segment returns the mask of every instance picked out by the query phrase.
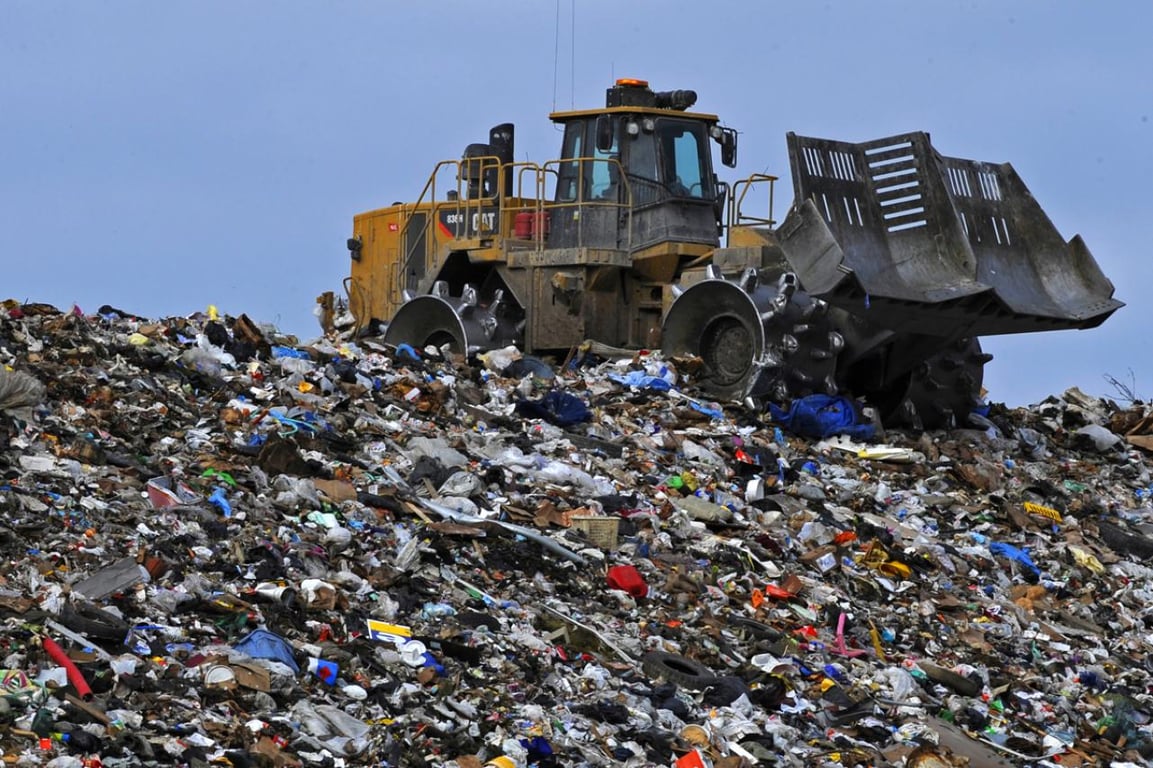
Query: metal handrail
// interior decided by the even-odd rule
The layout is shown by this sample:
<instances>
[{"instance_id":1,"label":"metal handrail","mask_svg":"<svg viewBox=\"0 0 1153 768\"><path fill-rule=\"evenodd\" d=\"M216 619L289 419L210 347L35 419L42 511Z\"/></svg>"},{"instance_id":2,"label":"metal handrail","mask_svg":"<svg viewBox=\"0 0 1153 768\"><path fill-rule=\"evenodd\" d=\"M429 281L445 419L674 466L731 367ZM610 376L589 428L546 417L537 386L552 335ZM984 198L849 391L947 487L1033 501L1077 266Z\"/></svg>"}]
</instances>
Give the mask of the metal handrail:
<instances>
[{"instance_id":1,"label":"metal handrail","mask_svg":"<svg viewBox=\"0 0 1153 768\"><path fill-rule=\"evenodd\" d=\"M734 183L728 206L726 228L726 244L732 227L747 224L762 224L770 227L775 226L776 222L773 215L775 182L780 178L772 175L757 173ZM745 214L742 210L742 206L747 195L754 187L767 181L769 185L768 218L764 218Z\"/></svg>"},{"instance_id":2,"label":"metal handrail","mask_svg":"<svg viewBox=\"0 0 1153 768\"><path fill-rule=\"evenodd\" d=\"M628 178L618 158L580 157L560 160L552 160L545 163L542 169L545 173L552 172L559 174L559 166L565 163L578 163L577 188L574 200L564 202L556 201L545 204L545 210L557 210L576 207L608 207L626 210L627 216L627 241L624 249L631 251L633 234L633 192ZM610 163L616 166L619 189L623 194L616 200L584 200L586 163L599 163ZM577 238L578 246L584 243L583 219L578 219Z\"/></svg>"},{"instance_id":3,"label":"metal handrail","mask_svg":"<svg viewBox=\"0 0 1153 768\"><path fill-rule=\"evenodd\" d=\"M618 158L586 157L547 161L543 166L528 162L504 164L495 155L438 161L415 204L402 206L403 223L398 237L403 253L392 281L393 295L403 295L405 278L414 259L439 253L441 238L437 223L447 207L463 217L482 212L485 206L496 207L497 220L503 222L508 215L523 211L541 215L553 210L577 207L610 207L624 210L627 214L625 250L631 250L633 238L633 192L629 178ZM585 200L586 164L609 163L616 166L619 197L614 200ZM548 176L560 177L559 168L563 163L578 163L576 200L563 202L546 200ZM462 169L466 163L482 175L496 170L498 193L482 197L470 198L465 194L468 182ZM517 199L524 199L524 174L531 174L533 193L530 205L512 205L500 192L509 173L517 174ZM427 203L428 213L423 224L425 251L419 254L416 245L423 240L417 237L409 244L409 232L416 212ZM438 199L437 178L449 168L453 170L456 180L456 199ZM534 227L533 245L537 251L544 249L544 227ZM584 244L583 219L578 219L577 244Z\"/></svg>"},{"instance_id":4,"label":"metal handrail","mask_svg":"<svg viewBox=\"0 0 1153 768\"><path fill-rule=\"evenodd\" d=\"M404 275L407 275L410 264L415 254L408 247L408 233L413 219L413 215L420 207L427 196L435 201L435 194L436 180L442 168L451 165L457 165L459 177L459 161L455 160L440 161L434 168L415 203L410 206L406 205L402 207L403 215L403 221L398 239L403 252L400 262L402 268L397 271L395 288L403 295L404 288ZM427 234L432 219L426 217L423 225ZM421 258L426 258L426 254L421 254ZM419 238L413 242L420 242Z\"/></svg>"},{"instance_id":5,"label":"metal handrail","mask_svg":"<svg viewBox=\"0 0 1153 768\"><path fill-rule=\"evenodd\" d=\"M510 163L507 167L510 172L516 172L514 197L518 200L530 200L530 205L504 205L502 213L512 214L514 222L516 214L526 212L532 214L537 222L541 221L546 210L547 177L550 172L555 175L555 171L550 171L532 162ZM545 239L545 227L534 226L532 242L535 251L543 250ZM531 174L532 195L525 195L525 173Z\"/></svg>"},{"instance_id":6,"label":"metal handrail","mask_svg":"<svg viewBox=\"0 0 1153 768\"><path fill-rule=\"evenodd\" d=\"M438 230L435 225L443 209L451 207L459 214L468 215L473 207L479 213L485 204L500 206L500 193L471 199L465 194L467 182L462 166L467 163L474 166L481 176L493 170L497 171L497 190L503 189L504 171L498 156L480 156L463 159L445 160L437 163L415 204L404 207L405 218L399 236L404 252L400 261L402 265L396 276L397 288L403 291L404 278L414 257L427 258L429 253L437 254L439 245ZM414 213L427 201L430 212L423 225L425 237L425 253L416 254L415 244L421 240L416 238L412 247L408 247L408 235ZM454 169L456 182L456 199L438 201L437 180L446 167Z\"/></svg>"},{"instance_id":7,"label":"metal handrail","mask_svg":"<svg viewBox=\"0 0 1153 768\"><path fill-rule=\"evenodd\" d=\"M360 318L366 317L366 310L369 305L369 300L366 294L367 292L361 282L350 275L344 278L342 284L349 301L349 309L356 321L355 332L363 331L363 322Z\"/></svg>"}]
</instances>

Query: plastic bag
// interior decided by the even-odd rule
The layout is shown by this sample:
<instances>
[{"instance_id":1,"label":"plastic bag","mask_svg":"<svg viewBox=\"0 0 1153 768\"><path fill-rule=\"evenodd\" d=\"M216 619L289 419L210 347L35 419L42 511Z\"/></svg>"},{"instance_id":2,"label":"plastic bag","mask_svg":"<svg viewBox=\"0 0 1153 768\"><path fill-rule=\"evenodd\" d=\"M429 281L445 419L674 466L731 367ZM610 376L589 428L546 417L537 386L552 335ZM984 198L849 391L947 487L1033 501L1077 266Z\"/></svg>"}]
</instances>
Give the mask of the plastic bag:
<instances>
[{"instance_id":1,"label":"plastic bag","mask_svg":"<svg viewBox=\"0 0 1153 768\"><path fill-rule=\"evenodd\" d=\"M45 387L40 381L28 374L21 372L0 369L0 411L26 408L39 404L45 398Z\"/></svg>"},{"instance_id":2,"label":"plastic bag","mask_svg":"<svg viewBox=\"0 0 1153 768\"><path fill-rule=\"evenodd\" d=\"M868 440L875 436L875 426L871 423L862 421L855 403L847 397L814 394L795 400L787 412L770 403L770 411L773 419L779 422L787 429L799 435L822 438L838 434L846 434L856 439Z\"/></svg>"}]
</instances>

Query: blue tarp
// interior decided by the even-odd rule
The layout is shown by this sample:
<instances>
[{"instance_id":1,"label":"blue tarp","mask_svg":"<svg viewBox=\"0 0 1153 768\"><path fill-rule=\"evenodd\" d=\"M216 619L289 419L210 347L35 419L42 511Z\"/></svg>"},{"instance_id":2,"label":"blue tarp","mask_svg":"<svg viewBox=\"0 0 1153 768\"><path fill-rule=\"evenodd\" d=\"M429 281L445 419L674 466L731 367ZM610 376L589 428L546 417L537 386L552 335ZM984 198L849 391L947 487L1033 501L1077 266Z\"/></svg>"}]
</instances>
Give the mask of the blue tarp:
<instances>
[{"instance_id":1,"label":"blue tarp","mask_svg":"<svg viewBox=\"0 0 1153 768\"><path fill-rule=\"evenodd\" d=\"M530 418L541 418L557 426L564 427L592 420L591 412L583 401L573 395L556 390L551 390L540 401L519 401L515 407L515 413Z\"/></svg>"},{"instance_id":2,"label":"blue tarp","mask_svg":"<svg viewBox=\"0 0 1153 768\"><path fill-rule=\"evenodd\" d=\"M278 635L263 629L256 629L237 643L233 645L234 649L254 658L271 660L283 663L294 671L294 673L299 673L299 667L294 659L292 649L288 642Z\"/></svg>"},{"instance_id":3,"label":"blue tarp","mask_svg":"<svg viewBox=\"0 0 1153 768\"><path fill-rule=\"evenodd\" d=\"M662 391L666 391L671 389L671 385L667 380L657 376L650 375L643 371L631 371L626 374L609 374L608 378L613 381L624 386Z\"/></svg>"},{"instance_id":4,"label":"blue tarp","mask_svg":"<svg viewBox=\"0 0 1153 768\"><path fill-rule=\"evenodd\" d=\"M794 434L819 438L842 434L861 440L869 440L875 436L875 426L869 422L862 423L857 409L853 401L847 397L814 394L800 398L794 401L787 412L773 404L769 405L772 418Z\"/></svg>"}]
</instances>

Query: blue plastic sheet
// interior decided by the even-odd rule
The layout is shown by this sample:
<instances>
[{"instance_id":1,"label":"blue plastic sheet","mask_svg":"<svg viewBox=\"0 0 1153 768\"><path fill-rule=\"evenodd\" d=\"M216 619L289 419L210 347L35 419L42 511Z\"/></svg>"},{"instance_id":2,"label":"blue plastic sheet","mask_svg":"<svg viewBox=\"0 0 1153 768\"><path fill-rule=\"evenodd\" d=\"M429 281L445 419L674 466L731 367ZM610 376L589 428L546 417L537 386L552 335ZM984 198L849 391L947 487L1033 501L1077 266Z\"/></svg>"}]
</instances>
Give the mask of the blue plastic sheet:
<instances>
[{"instance_id":1,"label":"blue plastic sheet","mask_svg":"<svg viewBox=\"0 0 1153 768\"><path fill-rule=\"evenodd\" d=\"M279 422L284 428L283 434L293 434L302 430L308 433L313 433L327 426L318 419L314 413L297 409L293 409L290 413L296 412L296 417L292 417L274 410L269 410L266 415Z\"/></svg>"},{"instance_id":2,"label":"blue plastic sheet","mask_svg":"<svg viewBox=\"0 0 1153 768\"><path fill-rule=\"evenodd\" d=\"M553 756L553 750L550 743L542 736L536 736L530 739L521 739L520 744L528 751L529 764L536 764Z\"/></svg>"},{"instance_id":3,"label":"blue plastic sheet","mask_svg":"<svg viewBox=\"0 0 1153 768\"><path fill-rule=\"evenodd\" d=\"M224 517L231 517L232 513L232 508L226 497L226 493L224 487L217 487L207 500L219 508Z\"/></svg>"},{"instance_id":4,"label":"blue plastic sheet","mask_svg":"<svg viewBox=\"0 0 1153 768\"><path fill-rule=\"evenodd\" d=\"M398 358L416 361L420 361L420 356L412 346L406 343L397 344L396 351L396 355Z\"/></svg>"},{"instance_id":5,"label":"blue plastic sheet","mask_svg":"<svg viewBox=\"0 0 1153 768\"><path fill-rule=\"evenodd\" d=\"M312 358L308 352L288 347L280 346L272 346L270 350L273 358L288 358L303 359L307 360Z\"/></svg>"},{"instance_id":6,"label":"blue plastic sheet","mask_svg":"<svg viewBox=\"0 0 1153 768\"><path fill-rule=\"evenodd\" d=\"M278 635L263 629L256 629L233 646L237 650L253 658L273 660L284 664L292 669L294 673L299 673L299 667L294 659L292 649L288 642Z\"/></svg>"},{"instance_id":7,"label":"blue plastic sheet","mask_svg":"<svg viewBox=\"0 0 1153 768\"><path fill-rule=\"evenodd\" d=\"M666 391L671 389L671 384L666 380L662 378L648 374L643 371L631 371L626 374L610 374L608 378L615 382L629 387L662 391Z\"/></svg>"},{"instance_id":8,"label":"blue plastic sheet","mask_svg":"<svg viewBox=\"0 0 1153 768\"><path fill-rule=\"evenodd\" d=\"M690 407L697 412L707 415L714 419L720 419L724 418L724 413L721 409L703 404L695 401L690 401Z\"/></svg>"},{"instance_id":9,"label":"blue plastic sheet","mask_svg":"<svg viewBox=\"0 0 1153 768\"><path fill-rule=\"evenodd\" d=\"M875 436L875 426L869 422L861 422L859 413L853 401L847 397L814 394L794 400L788 412L773 404L769 404L772 418L793 433L810 437L821 438L843 434L859 440L869 440Z\"/></svg>"},{"instance_id":10,"label":"blue plastic sheet","mask_svg":"<svg viewBox=\"0 0 1153 768\"><path fill-rule=\"evenodd\" d=\"M551 390L540 401L521 401L516 404L515 410L517 414L531 418L541 418L557 426L564 427L592 420L591 412L583 401L573 395L557 390Z\"/></svg>"},{"instance_id":11,"label":"blue plastic sheet","mask_svg":"<svg viewBox=\"0 0 1153 768\"><path fill-rule=\"evenodd\" d=\"M1008 544L1001 542L994 542L989 545L989 550L993 553L1007 557L1020 563L1036 574L1040 574L1040 570L1033 562L1028 554L1023 550Z\"/></svg>"}]
</instances>

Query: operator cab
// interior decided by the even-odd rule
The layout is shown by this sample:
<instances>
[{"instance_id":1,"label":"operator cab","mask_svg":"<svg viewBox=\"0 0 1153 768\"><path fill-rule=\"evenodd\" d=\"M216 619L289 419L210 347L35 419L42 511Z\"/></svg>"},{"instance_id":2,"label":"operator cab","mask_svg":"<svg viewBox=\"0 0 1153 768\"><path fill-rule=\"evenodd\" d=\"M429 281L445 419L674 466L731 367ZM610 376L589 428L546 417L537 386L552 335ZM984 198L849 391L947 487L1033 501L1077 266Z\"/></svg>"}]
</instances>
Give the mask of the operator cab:
<instances>
[{"instance_id":1,"label":"operator cab","mask_svg":"<svg viewBox=\"0 0 1153 768\"><path fill-rule=\"evenodd\" d=\"M720 143L723 164L733 167L736 159L736 131L719 126L717 116L688 112L696 101L696 93L688 90L653 92L644 80L619 80L607 90L605 109L554 113L549 117L564 128L561 158L557 168L549 247L557 248L581 245L621 249L634 253L693 245L716 248L728 189L714 174L709 140Z\"/></svg>"}]
</instances>

